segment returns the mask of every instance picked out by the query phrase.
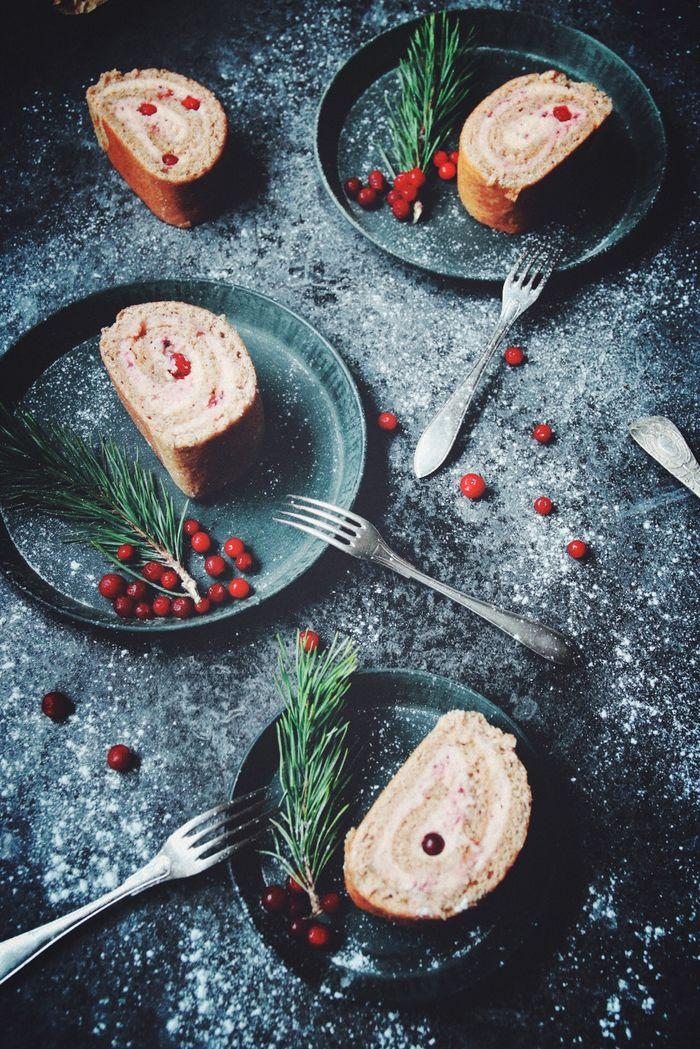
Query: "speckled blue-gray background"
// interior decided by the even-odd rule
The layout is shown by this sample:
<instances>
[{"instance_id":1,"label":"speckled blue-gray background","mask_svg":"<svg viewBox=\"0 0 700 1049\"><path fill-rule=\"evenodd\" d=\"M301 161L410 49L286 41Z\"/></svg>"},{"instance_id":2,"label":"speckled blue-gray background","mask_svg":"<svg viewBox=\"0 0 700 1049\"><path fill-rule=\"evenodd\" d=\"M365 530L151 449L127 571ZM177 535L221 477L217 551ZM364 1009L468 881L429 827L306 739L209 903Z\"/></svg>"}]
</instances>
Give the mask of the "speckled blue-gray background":
<instances>
[{"instance_id":1,"label":"speckled blue-gray background","mask_svg":"<svg viewBox=\"0 0 700 1049\"><path fill-rule=\"evenodd\" d=\"M2 699L0 710L0 937L46 920L117 883L159 845L164 830L219 799L250 742L278 705L271 681L275 633L306 625L345 631L357 640L363 664L426 668L461 680L504 707L539 744L564 790L563 817L574 842L547 930L497 977L458 1000L418 1010L347 1001L324 986L311 990L281 967L238 912L225 870L150 894L72 936L0 991L3 1045L234 1046L357 1044L392 1046L681 1045L697 1022L693 1008L696 913L698 635L697 504L628 440L626 422L643 412L669 414L698 449L698 358L693 331L697 227L690 183L697 165L697 96L692 78L690 4L504 3L500 6L549 15L594 34L628 60L653 91L669 132L671 163L666 189L652 217L621 251L554 289L517 330L530 362L525 369L498 372L464 453L453 466L420 485L411 474L411 454L423 421L483 342L497 312L493 290L464 287L403 269L353 233L320 188L313 160L313 118L324 83L357 46L388 27L434 5L387 0L362 3L248 4L211 0L112 0L91 22L57 22L37 0L19 32L6 28L18 71L3 84L3 256L0 264L1 346L62 305L109 284L152 276L209 276L259 289L304 315L338 348L357 379L370 421L380 407L397 410L402 431L391 441L370 427L369 464L359 506L428 571L554 623L576 636L587 658L579 672L561 676L446 601L329 552L295 588L207 641L130 642L73 628L42 613L0 580ZM96 145L82 95L103 69L163 64L202 79L222 98L238 142L260 170L251 192L235 211L192 232L158 223L111 170ZM58 727L40 714L39 697L51 687L69 691L78 708L67 724ZM105 750L117 740L135 745L143 759L138 773L120 777L106 768ZM493 492L474 506L458 494L457 478L469 468L484 472ZM549 449L533 448L526 431L541 417L552 420L559 438ZM589 541L594 553L584 564L567 559L563 545L575 534ZM531 513L532 498L544 491L554 497L560 512L546 521Z\"/></svg>"}]
</instances>

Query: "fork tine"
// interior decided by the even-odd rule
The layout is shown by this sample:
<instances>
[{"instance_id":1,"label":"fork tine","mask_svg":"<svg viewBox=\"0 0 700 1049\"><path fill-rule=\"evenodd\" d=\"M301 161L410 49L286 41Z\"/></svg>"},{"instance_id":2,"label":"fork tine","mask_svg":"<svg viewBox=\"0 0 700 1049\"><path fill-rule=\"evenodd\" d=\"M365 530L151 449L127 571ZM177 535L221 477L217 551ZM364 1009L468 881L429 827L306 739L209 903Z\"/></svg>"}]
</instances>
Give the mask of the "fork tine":
<instances>
[{"instance_id":1,"label":"fork tine","mask_svg":"<svg viewBox=\"0 0 700 1049\"><path fill-rule=\"evenodd\" d=\"M207 822L201 829L195 828L198 832L186 836L186 845L193 845L210 833L234 819L238 820L260 809L266 804L267 799L263 797L252 804L234 812L223 812L220 817L213 822Z\"/></svg>"},{"instance_id":2,"label":"fork tine","mask_svg":"<svg viewBox=\"0 0 700 1049\"><path fill-rule=\"evenodd\" d=\"M324 510L298 503L294 501L296 497L288 496L289 504L300 510L304 510L309 514L329 521L336 526L337 529L344 529L349 532L351 536L356 536L358 527L351 521L345 520Z\"/></svg>"},{"instance_id":3,"label":"fork tine","mask_svg":"<svg viewBox=\"0 0 700 1049\"><path fill-rule=\"evenodd\" d=\"M216 806L211 809L199 814L188 821L176 830L182 834L185 834L199 825L213 818L227 809L233 810L242 802L246 802L252 799L266 791L268 787L260 787L254 791L237 797L228 802Z\"/></svg>"},{"instance_id":4,"label":"fork tine","mask_svg":"<svg viewBox=\"0 0 700 1049\"><path fill-rule=\"evenodd\" d=\"M277 810L273 808L243 824L232 827L215 837L207 841L193 846L192 851L196 857L200 857L210 849L236 837L236 836L244 831L249 830L254 826L263 822L267 823L268 817Z\"/></svg>"},{"instance_id":5,"label":"fork tine","mask_svg":"<svg viewBox=\"0 0 700 1049\"><path fill-rule=\"evenodd\" d=\"M352 552L349 546L324 533L314 528L309 527L294 520L283 519L275 516L274 520L278 523L284 524L293 527L310 535L315 538L328 543L334 546L338 549L346 553Z\"/></svg>"},{"instance_id":6,"label":"fork tine","mask_svg":"<svg viewBox=\"0 0 700 1049\"><path fill-rule=\"evenodd\" d=\"M313 504L334 512L341 516L349 519L359 526L366 524L366 520L354 513L329 503L313 498L295 495L288 495L287 498L298 500L307 503Z\"/></svg>"},{"instance_id":7,"label":"fork tine","mask_svg":"<svg viewBox=\"0 0 700 1049\"><path fill-rule=\"evenodd\" d=\"M280 513L286 516L300 521L306 524L317 527L339 540L346 540L349 544L354 536L342 532L339 527L328 523L309 514L298 513L291 510L281 510Z\"/></svg>"},{"instance_id":8,"label":"fork tine","mask_svg":"<svg viewBox=\"0 0 700 1049\"><path fill-rule=\"evenodd\" d=\"M223 849L216 853L203 859L198 860L198 870L201 872L228 858L260 837L262 830L243 840Z\"/></svg>"},{"instance_id":9,"label":"fork tine","mask_svg":"<svg viewBox=\"0 0 700 1049\"><path fill-rule=\"evenodd\" d=\"M506 283L513 283L522 280L528 271L533 259L537 252L538 247L529 247L523 250L512 267L506 279Z\"/></svg>"}]
</instances>

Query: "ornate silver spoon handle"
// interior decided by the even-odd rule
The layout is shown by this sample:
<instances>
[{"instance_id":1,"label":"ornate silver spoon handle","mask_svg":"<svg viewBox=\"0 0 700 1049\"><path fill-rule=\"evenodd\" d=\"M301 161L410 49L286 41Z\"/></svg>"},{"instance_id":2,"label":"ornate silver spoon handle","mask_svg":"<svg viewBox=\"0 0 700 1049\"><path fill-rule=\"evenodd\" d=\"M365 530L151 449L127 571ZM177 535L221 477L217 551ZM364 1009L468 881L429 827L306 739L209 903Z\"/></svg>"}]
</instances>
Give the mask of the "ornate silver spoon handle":
<instances>
[{"instance_id":1,"label":"ornate silver spoon handle","mask_svg":"<svg viewBox=\"0 0 700 1049\"><path fill-rule=\"evenodd\" d=\"M629 427L630 435L646 452L700 499L700 466L682 435L673 422L667 418L659 416L648 416L633 421Z\"/></svg>"}]
</instances>

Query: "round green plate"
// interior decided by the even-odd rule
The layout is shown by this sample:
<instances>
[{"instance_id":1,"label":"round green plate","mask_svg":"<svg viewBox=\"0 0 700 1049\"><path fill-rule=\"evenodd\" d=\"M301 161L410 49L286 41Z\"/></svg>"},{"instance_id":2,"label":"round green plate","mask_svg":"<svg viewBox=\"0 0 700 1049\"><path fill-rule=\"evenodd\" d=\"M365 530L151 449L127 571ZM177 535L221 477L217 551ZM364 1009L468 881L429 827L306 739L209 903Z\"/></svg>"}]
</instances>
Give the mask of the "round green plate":
<instances>
[{"instance_id":1,"label":"round green plate","mask_svg":"<svg viewBox=\"0 0 700 1049\"><path fill-rule=\"evenodd\" d=\"M78 621L116 630L151 633L206 626L254 607L295 581L320 556L325 544L273 522L273 512L288 492L310 495L350 508L357 492L364 468L366 432L360 398L350 373L332 347L302 319L265 296L235 285L202 280L164 280L130 284L106 290L63 308L26 334L0 360L0 390L8 407L21 401L45 423L60 422L76 428L88 440L110 437L132 449L163 481L180 508L186 500L131 422L116 395L98 354L101 327L111 324L119 310L131 304L159 300L187 301L228 317L242 335L256 368L266 413L266 442L261 462L242 483L205 502L191 501L188 513L200 520L220 543L233 534L245 539L254 554L259 569L250 577L253 590L247 601L230 602L208 615L184 620L121 621L97 592L96 584L107 566L91 548L61 542L69 531L62 522L27 510L4 511L0 526L0 567L19 588L53 610ZM203 572L203 558L191 555L190 567L204 588L211 582Z\"/></svg>"},{"instance_id":2,"label":"round green plate","mask_svg":"<svg viewBox=\"0 0 700 1049\"><path fill-rule=\"evenodd\" d=\"M553 800L536 753L519 727L493 703L462 685L438 676L405 669L376 669L356 673L348 697L349 737L353 778L344 830L359 823L380 791L444 713L453 709L478 710L494 725L516 737L518 755L526 767L533 794L532 818L525 847L503 882L477 906L448 922L411 926L397 925L360 911L347 901L336 923L338 942L335 950L321 956L290 939L283 916L267 915L259 903L263 885L283 879L279 866L252 847L235 856L230 868L236 893L263 938L291 968L310 979L329 981L336 989L375 993L405 1001L425 1000L470 986L504 962L537 927L544 913L556 859ZM258 736L242 763L231 795L235 797L272 782L271 793L279 795L275 720ZM325 878L328 887L342 887L341 855ZM270 848L270 842L262 839L260 849Z\"/></svg>"},{"instance_id":3,"label":"round green plate","mask_svg":"<svg viewBox=\"0 0 700 1049\"><path fill-rule=\"evenodd\" d=\"M665 172L666 142L660 115L646 87L628 65L605 46L584 33L536 16L488 9L469 9L455 13L464 27L474 26L477 40L477 66L463 118L490 92L514 76L555 68L580 81L593 81L613 99L614 112L591 142L590 163L577 165L575 185L557 191L557 202L549 221L535 236L556 236L563 248L558 269L571 269L606 251L638 225L656 197ZM397 96L396 68L418 19L381 34L355 53L336 75L324 94L317 117L316 154L324 185L346 218L367 238L402 261L437 274L475 280L503 280L528 238L497 232L473 220L458 200L455 182L433 184L426 198L426 215L415 227L395 221L387 205L368 213L346 197L342 184L352 174L364 179L372 168L384 169L379 146L391 156L386 99ZM458 128L453 142L445 145L456 149ZM600 168L594 158L604 158Z\"/></svg>"}]
</instances>

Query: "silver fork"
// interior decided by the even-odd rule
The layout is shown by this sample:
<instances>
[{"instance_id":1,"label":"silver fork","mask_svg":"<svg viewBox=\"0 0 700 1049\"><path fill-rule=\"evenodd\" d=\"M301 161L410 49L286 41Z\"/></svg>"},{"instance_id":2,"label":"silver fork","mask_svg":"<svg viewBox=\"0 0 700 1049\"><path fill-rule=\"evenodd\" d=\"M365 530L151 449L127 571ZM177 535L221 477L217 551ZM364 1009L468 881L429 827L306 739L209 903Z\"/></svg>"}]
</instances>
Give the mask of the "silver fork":
<instances>
[{"instance_id":1,"label":"silver fork","mask_svg":"<svg viewBox=\"0 0 700 1049\"><path fill-rule=\"evenodd\" d=\"M560 632L518 614L502 610L494 605L469 596L424 574L391 550L377 530L370 522L356 514L316 499L298 496L286 496L292 509L283 509L275 521L295 528L332 545L338 549L355 557L375 563L422 583L469 609L514 639L549 661L570 667L576 663L576 653L567 640Z\"/></svg>"},{"instance_id":2,"label":"silver fork","mask_svg":"<svg viewBox=\"0 0 700 1049\"><path fill-rule=\"evenodd\" d=\"M229 857L252 842L264 830L266 818L274 810L262 811L267 802L263 787L256 791L215 807L189 820L170 835L157 855L118 887L73 912L0 943L0 983L5 981L63 936L95 915L128 896L133 896L157 884L198 874ZM244 838L238 837L245 831L251 832Z\"/></svg>"},{"instance_id":3,"label":"silver fork","mask_svg":"<svg viewBox=\"0 0 700 1049\"><path fill-rule=\"evenodd\" d=\"M503 286L500 318L494 333L484 352L466 377L431 421L419 439L414 456L414 472L420 478L428 476L442 465L454 444L484 370L513 324L538 298L551 274L559 254L558 247L528 249L519 257L507 277Z\"/></svg>"}]
</instances>

